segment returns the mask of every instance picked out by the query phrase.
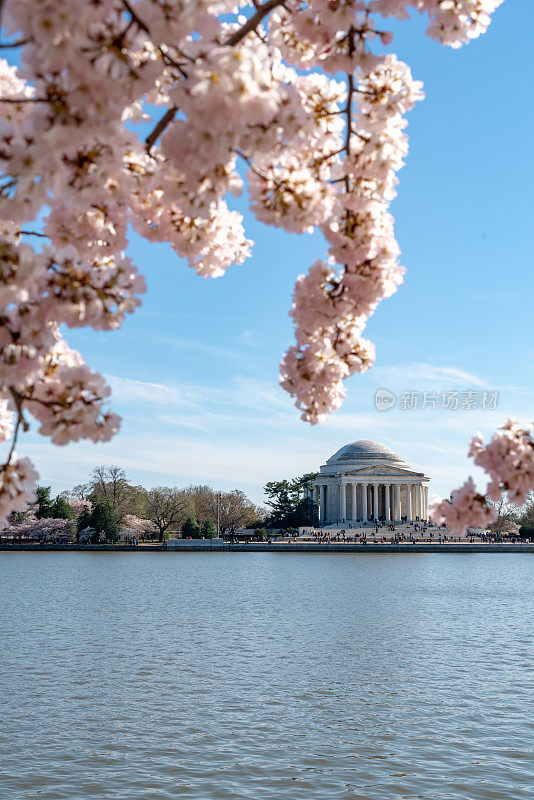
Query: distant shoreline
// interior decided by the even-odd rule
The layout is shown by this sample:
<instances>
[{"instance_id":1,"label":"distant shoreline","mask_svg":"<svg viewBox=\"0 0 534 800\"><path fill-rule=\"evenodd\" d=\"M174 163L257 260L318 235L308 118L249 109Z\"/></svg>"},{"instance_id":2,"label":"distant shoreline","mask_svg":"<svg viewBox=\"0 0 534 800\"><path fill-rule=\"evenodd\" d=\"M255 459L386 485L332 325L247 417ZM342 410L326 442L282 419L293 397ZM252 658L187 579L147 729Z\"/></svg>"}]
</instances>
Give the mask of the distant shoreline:
<instances>
[{"instance_id":1,"label":"distant shoreline","mask_svg":"<svg viewBox=\"0 0 534 800\"><path fill-rule=\"evenodd\" d=\"M73 552L127 552L138 553L167 552L171 553L202 552L208 553L217 552L336 553L378 553L382 554L403 553L462 553L466 554L483 553L519 553L534 554L534 543L452 543L444 544L414 543L387 544L381 543L370 543L366 545L351 543L269 543L264 542L211 544L210 540L185 540L177 547L167 547L163 544L135 546L129 545L32 544L0 544L0 552L52 552L56 551Z\"/></svg>"}]
</instances>

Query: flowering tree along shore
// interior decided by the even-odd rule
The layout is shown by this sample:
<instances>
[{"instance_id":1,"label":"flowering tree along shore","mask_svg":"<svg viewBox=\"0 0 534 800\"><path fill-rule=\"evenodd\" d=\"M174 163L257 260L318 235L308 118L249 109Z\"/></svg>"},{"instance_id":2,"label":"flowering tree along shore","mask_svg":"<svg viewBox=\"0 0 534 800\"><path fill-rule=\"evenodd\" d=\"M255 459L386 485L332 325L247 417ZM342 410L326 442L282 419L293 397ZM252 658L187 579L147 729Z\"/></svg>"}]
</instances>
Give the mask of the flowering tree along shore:
<instances>
[{"instance_id":1,"label":"flowering tree along shore","mask_svg":"<svg viewBox=\"0 0 534 800\"><path fill-rule=\"evenodd\" d=\"M423 95L421 84L395 55L376 52L392 43L387 18L408 19L410 8L429 15L428 35L444 45L458 47L485 31L499 0L155 0L0 0L2 48L16 48L20 69L0 60L0 289L2 308L0 343L0 437L9 444L0 479L0 519L26 504L37 476L30 461L15 454L17 435L28 426L28 414L38 420L40 432L59 446L78 439L107 440L119 429L119 418L104 407L110 390L60 335L60 326L112 330L137 308L146 285L125 253L127 224L149 240L167 242L202 277L217 277L249 256L251 248L239 213L229 210L224 197L242 190L237 164L244 163L252 210L259 220L297 233L319 227L329 244L328 261L317 261L297 280L292 307L296 340L281 361L281 382L309 422L320 422L344 400L343 380L372 366L375 346L362 336L367 322L380 300L394 293L404 278L389 208L407 148L405 115ZM491 478L506 485L510 474L505 470ZM141 121L150 128L144 139L135 130ZM514 432L512 444L533 442ZM478 462L483 464L485 449L479 444ZM489 447L486 461L495 462Z\"/></svg>"},{"instance_id":2,"label":"flowering tree along shore","mask_svg":"<svg viewBox=\"0 0 534 800\"><path fill-rule=\"evenodd\" d=\"M255 505L239 488L226 492L217 491L206 485L191 485L184 488L157 486L149 489L131 483L123 468L112 466L99 466L92 470L88 483L77 485L52 500L50 487L37 486L34 499L28 501L24 509L12 512L7 525L0 524L0 538L16 539L25 538L44 540L52 538L74 538L87 529L91 529L90 540L97 544L99 540L114 541L118 539L156 537L162 542L171 530L180 531L188 517L194 520L200 534L210 537L216 533L218 519L220 533L233 532L239 527L263 525L267 510Z\"/></svg>"}]
</instances>

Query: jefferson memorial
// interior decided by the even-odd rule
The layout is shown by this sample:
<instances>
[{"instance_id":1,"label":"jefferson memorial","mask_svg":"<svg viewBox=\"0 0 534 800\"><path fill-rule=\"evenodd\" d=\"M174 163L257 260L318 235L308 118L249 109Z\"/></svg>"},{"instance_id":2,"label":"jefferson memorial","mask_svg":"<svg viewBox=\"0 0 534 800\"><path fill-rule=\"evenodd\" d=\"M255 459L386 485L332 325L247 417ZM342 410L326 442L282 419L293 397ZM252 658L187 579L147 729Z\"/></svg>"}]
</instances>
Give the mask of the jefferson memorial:
<instances>
[{"instance_id":1,"label":"jefferson memorial","mask_svg":"<svg viewBox=\"0 0 534 800\"><path fill-rule=\"evenodd\" d=\"M428 519L429 478L422 473L414 471L403 459L387 446L370 440L360 440L348 444L341 448L321 467L314 486L314 499L318 506L320 522L330 524L374 520L399 522L403 519L411 521Z\"/></svg>"}]
</instances>

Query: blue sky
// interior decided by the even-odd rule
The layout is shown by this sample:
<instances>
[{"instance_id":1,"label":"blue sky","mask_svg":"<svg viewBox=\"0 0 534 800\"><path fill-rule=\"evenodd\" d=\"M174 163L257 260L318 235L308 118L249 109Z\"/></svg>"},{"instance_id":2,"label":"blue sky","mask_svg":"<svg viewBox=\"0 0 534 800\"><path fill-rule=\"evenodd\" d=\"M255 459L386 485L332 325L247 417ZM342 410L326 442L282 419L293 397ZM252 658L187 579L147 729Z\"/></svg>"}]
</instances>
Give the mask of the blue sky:
<instances>
[{"instance_id":1,"label":"blue sky","mask_svg":"<svg viewBox=\"0 0 534 800\"><path fill-rule=\"evenodd\" d=\"M240 488L260 503L264 482L313 471L343 444L358 439L376 439L390 446L415 467L432 476L431 492L447 494L469 474L481 478L466 457L469 438L478 429L487 435L507 416L531 419L534 405L532 234L533 138L534 123L530 39L520 33L534 26L533 0L505 0L486 35L457 51L446 49L424 36L425 20L414 14L410 22L395 24L394 51L410 64L414 77L424 82L426 97L409 115L410 152L392 208L407 278L398 293L381 304L368 326L367 334L377 345L376 368L347 382L348 397L342 409L321 426L303 424L289 397L278 387L278 363L293 335L288 312L295 278L327 250L320 234L295 236L257 224L246 209L246 196L234 203L244 214L248 236L256 241L252 258L217 281L200 279L167 246L150 244L132 235L129 253L149 282L143 306L118 332L67 331L68 341L85 355L91 367L105 374L114 388L113 408L123 416L122 432L108 445L82 443L58 449L32 431L18 449L35 460L43 481L58 492L84 480L96 464L119 464L133 481L146 485L204 483L223 489ZM394 391L500 391L497 410L393 410L377 412L373 395L378 387Z\"/></svg>"}]
</instances>

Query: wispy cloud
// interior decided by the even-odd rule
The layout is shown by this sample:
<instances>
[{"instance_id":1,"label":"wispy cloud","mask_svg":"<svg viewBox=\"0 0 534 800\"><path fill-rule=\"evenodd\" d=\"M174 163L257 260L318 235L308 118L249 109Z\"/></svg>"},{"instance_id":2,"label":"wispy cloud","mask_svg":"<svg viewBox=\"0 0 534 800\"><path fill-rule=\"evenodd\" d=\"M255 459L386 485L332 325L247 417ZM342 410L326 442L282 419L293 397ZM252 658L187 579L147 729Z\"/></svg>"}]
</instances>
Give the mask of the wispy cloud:
<instances>
[{"instance_id":1,"label":"wispy cloud","mask_svg":"<svg viewBox=\"0 0 534 800\"><path fill-rule=\"evenodd\" d=\"M184 384L177 388L164 384L125 378L113 375L107 375L106 379L112 389L113 397L116 402L127 404L138 403L163 407L172 407L189 406L202 402L206 396L206 389L197 385L192 386Z\"/></svg>"},{"instance_id":2,"label":"wispy cloud","mask_svg":"<svg viewBox=\"0 0 534 800\"><path fill-rule=\"evenodd\" d=\"M258 346L259 342L258 341L258 331L254 329L250 329L242 332L240 339L245 344L251 346Z\"/></svg>"},{"instance_id":3,"label":"wispy cloud","mask_svg":"<svg viewBox=\"0 0 534 800\"><path fill-rule=\"evenodd\" d=\"M409 362L393 366L375 367L373 373L376 380L388 381L395 384L402 383L404 388L411 388L414 384L419 385L438 384L444 387L459 387L466 386L473 387L488 388L488 382L479 376L454 366L438 366L423 362Z\"/></svg>"},{"instance_id":4,"label":"wispy cloud","mask_svg":"<svg viewBox=\"0 0 534 800\"><path fill-rule=\"evenodd\" d=\"M154 343L184 354L202 354L220 359L220 358L239 363L248 363L248 357L246 353L241 352L238 346L222 346L195 340L181 338L167 335L152 336Z\"/></svg>"}]
</instances>

